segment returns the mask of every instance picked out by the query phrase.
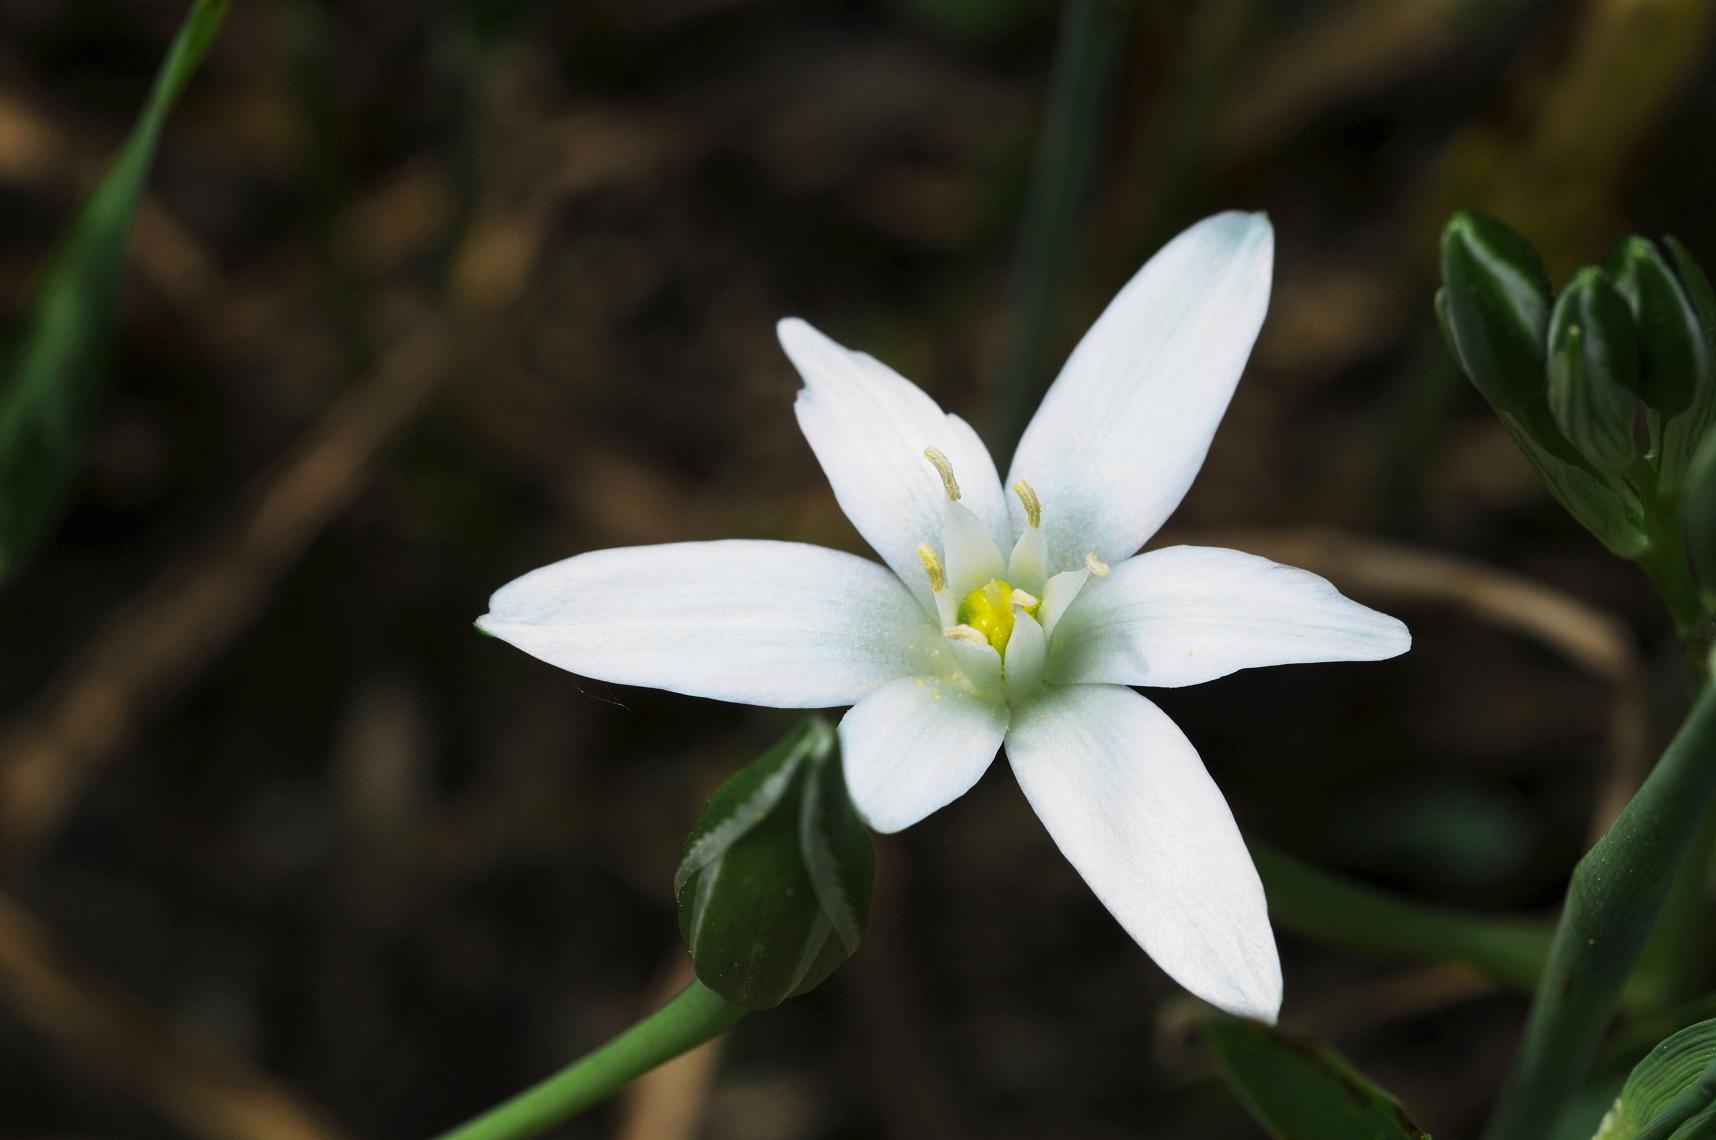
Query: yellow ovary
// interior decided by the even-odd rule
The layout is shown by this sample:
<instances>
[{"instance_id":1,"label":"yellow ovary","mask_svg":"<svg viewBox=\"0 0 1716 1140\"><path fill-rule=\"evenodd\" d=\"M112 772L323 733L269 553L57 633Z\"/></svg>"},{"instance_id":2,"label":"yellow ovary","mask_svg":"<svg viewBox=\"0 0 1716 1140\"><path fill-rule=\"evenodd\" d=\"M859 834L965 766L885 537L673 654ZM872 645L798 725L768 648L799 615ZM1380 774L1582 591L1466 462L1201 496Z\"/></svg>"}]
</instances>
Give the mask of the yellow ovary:
<instances>
[{"instance_id":1,"label":"yellow ovary","mask_svg":"<svg viewBox=\"0 0 1716 1140\"><path fill-rule=\"evenodd\" d=\"M1028 596L1016 591L1008 582L998 579L991 580L967 594L958 607L957 616L960 623L979 632L998 653L1004 654L1015 624L1014 609L1016 601L1015 595ZM1034 598L1031 603L1021 607L1034 618L1039 604Z\"/></svg>"}]
</instances>

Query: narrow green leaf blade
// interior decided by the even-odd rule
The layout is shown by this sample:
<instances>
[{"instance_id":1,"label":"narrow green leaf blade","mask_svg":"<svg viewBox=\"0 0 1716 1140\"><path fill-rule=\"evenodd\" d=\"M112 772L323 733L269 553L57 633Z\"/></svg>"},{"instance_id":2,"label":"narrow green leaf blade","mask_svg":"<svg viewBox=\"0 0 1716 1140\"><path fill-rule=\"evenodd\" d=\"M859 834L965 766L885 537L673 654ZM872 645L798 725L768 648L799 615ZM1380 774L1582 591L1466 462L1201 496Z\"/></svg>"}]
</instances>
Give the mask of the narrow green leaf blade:
<instances>
[{"instance_id":1,"label":"narrow green leaf blade","mask_svg":"<svg viewBox=\"0 0 1716 1140\"><path fill-rule=\"evenodd\" d=\"M1216 1014L1204 1022L1201 1028L1225 1080L1261 1126L1277 1140L1429 1140L1429 1134L1416 1126L1396 1099L1364 1077L1331 1047L1315 1039L1249 1021Z\"/></svg>"},{"instance_id":2,"label":"narrow green leaf blade","mask_svg":"<svg viewBox=\"0 0 1716 1140\"><path fill-rule=\"evenodd\" d=\"M85 432L94 414L109 333L117 315L130 232L156 146L169 112L210 47L230 0L197 0L171 47L135 129L92 194L40 286L30 313L0 368L0 578L8 576L52 522L75 469Z\"/></svg>"}]
</instances>

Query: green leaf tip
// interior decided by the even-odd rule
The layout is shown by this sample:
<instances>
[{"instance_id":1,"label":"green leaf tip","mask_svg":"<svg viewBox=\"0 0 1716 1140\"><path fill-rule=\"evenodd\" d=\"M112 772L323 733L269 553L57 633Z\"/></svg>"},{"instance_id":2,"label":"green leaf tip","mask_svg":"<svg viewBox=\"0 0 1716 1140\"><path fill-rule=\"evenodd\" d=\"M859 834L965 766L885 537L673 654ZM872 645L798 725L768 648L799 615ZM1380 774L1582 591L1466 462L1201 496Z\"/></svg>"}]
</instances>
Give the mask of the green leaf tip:
<instances>
[{"instance_id":1,"label":"green leaf tip","mask_svg":"<svg viewBox=\"0 0 1716 1140\"><path fill-rule=\"evenodd\" d=\"M846 791L835 732L822 718L809 718L717 790L689 837L675 880L681 930L701 982L728 1000L747 1008L766 1008L816 987L857 949L868 915L874 870L873 844Z\"/></svg>"},{"instance_id":2,"label":"green leaf tip","mask_svg":"<svg viewBox=\"0 0 1716 1140\"><path fill-rule=\"evenodd\" d=\"M0 366L0 580L11 574L54 522L79 460L83 438L96 412L106 346L118 314L130 232L154 150L169 111L206 54L229 7L229 0L200 0L192 8L166 56L134 130L91 195L39 285L26 320Z\"/></svg>"},{"instance_id":3,"label":"green leaf tip","mask_svg":"<svg viewBox=\"0 0 1716 1140\"><path fill-rule=\"evenodd\" d=\"M1342 1056L1323 1041L1289 1030L1222 1015L1213 1015L1201 1022L1201 1034L1214 1055L1222 1076L1255 1119L1275 1140L1430 1140L1429 1134L1417 1126L1397 1099L1362 1075Z\"/></svg>"}]
</instances>

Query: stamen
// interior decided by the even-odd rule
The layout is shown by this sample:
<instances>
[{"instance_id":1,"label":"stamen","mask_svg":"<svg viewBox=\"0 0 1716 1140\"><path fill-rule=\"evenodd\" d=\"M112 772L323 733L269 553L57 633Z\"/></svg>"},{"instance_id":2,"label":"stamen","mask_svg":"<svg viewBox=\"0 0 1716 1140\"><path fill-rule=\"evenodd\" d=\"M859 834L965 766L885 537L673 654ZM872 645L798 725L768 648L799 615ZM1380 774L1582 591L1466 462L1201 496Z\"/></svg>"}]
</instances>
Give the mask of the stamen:
<instances>
[{"instance_id":1,"label":"stamen","mask_svg":"<svg viewBox=\"0 0 1716 1140\"><path fill-rule=\"evenodd\" d=\"M1034 616L1042 600L1022 589L1014 588L1009 599L1010 605L1023 609Z\"/></svg>"},{"instance_id":2,"label":"stamen","mask_svg":"<svg viewBox=\"0 0 1716 1140\"><path fill-rule=\"evenodd\" d=\"M932 592L939 593L945 588L946 580L943 564L928 544L921 544L917 549L917 553L929 577L931 586Z\"/></svg>"},{"instance_id":3,"label":"stamen","mask_svg":"<svg viewBox=\"0 0 1716 1140\"><path fill-rule=\"evenodd\" d=\"M944 628L943 633L948 639L973 645L986 647L990 646L990 641L982 632L969 625L961 624Z\"/></svg>"},{"instance_id":4,"label":"stamen","mask_svg":"<svg viewBox=\"0 0 1716 1140\"><path fill-rule=\"evenodd\" d=\"M936 469L941 477L949 501L959 501L962 496L950 462L944 453L933 447L926 447L923 454Z\"/></svg>"},{"instance_id":5,"label":"stamen","mask_svg":"<svg viewBox=\"0 0 1716 1140\"><path fill-rule=\"evenodd\" d=\"M1104 578L1108 576L1111 570L1110 566L1104 562L1092 551L1085 556L1085 564L1092 574Z\"/></svg>"},{"instance_id":6,"label":"stamen","mask_svg":"<svg viewBox=\"0 0 1716 1140\"><path fill-rule=\"evenodd\" d=\"M1028 482L1022 479L1016 482L1013 489L1021 501L1026 511L1029 526L1033 528L1041 527L1041 504L1038 495Z\"/></svg>"}]
</instances>

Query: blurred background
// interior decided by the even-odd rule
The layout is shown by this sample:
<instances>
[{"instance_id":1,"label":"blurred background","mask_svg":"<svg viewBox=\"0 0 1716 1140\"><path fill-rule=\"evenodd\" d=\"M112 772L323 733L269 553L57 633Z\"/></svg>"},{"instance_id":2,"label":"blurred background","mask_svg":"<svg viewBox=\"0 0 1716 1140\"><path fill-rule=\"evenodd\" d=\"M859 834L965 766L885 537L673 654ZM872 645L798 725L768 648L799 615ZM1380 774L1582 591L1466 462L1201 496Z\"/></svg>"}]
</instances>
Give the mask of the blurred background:
<instances>
[{"instance_id":1,"label":"blurred background","mask_svg":"<svg viewBox=\"0 0 1716 1140\"><path fill-rule=\"evenodd\" d=\"M795 313L896 366L1005 449L1078 334L1150 252L1187 223L1223 208L1267 209L1278 233L1275 299L1261 341L1197 486L1158 542L1216 541L1306 565L1414 627L1414 652L1389 663L1257 671L1157 697L1198 746L1248 833L1321 865L1428 902L1547 914L1590 836L1624 800L1679 699L1677 649L1648 584L1563 516L1445 355L1431 317L1438 229L1454 207L1490 209L1537 242L1558 281L1626 232L1673 233L1716 269L1712 0L1216 0L1168 2L666 0L410 4L240 0L167 131L139 220L103 406L60 526L0 597L0 1137L413 1137L451 1126L619 1030L687 978L670 888L681 842L710 792L795 717L574 679L472 630L491 590L540 563L608 545L733 536L789 538L860 550L796 428L775 319ZM562 1132L629 1139L1256 1137L1187 1029L1192 1007L1113 923L1052 847L1003 767L922 827L879 841L876 909L861 953L817 992L763 1015ZM78 205L124 138L186 5L172 0L0 2L0 315L14 328ZM1458 968L1364 960L1282 931L1288 1022L1329 1037L1441 1138L1471 1135L1510 1056L1525 1000Z\"/></svg>"}]
</instances>

